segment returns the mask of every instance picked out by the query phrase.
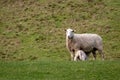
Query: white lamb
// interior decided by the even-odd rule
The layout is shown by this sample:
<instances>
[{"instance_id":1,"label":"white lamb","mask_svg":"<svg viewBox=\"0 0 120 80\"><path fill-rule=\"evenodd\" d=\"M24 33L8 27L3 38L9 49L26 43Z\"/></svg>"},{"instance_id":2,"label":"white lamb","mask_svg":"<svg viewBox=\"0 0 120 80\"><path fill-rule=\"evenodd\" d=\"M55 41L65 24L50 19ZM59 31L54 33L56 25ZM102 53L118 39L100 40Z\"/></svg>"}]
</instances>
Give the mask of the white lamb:
<instances>
[{"instance_id":1,"label":"white lamb","mask_svg":"<svg viewBox=\"0 0 120 80\"><path fill-rule=\"evenodd\" d=\"M87 59L87 55L83 52L85 51L79 50L75 52L74 62L75 61L80 60L85 61Z\"/></svg>"}]
</instances>

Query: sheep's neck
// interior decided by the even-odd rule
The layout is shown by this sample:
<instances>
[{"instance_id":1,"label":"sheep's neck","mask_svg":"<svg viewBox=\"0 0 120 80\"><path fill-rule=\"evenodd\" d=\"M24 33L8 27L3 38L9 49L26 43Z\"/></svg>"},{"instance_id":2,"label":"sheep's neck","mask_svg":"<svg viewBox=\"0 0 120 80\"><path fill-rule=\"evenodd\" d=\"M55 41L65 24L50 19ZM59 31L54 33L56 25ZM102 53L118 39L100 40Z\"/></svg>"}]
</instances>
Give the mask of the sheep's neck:
<instances>
[{"instance_id":1,"label":"sheep's neck","mask_svg":"<svg viewBox=\"0 0 120 80\"><path fill-rule=\"evenodd\" d=\"M73 51L74 42L73 39L68 39L67 37L66 42L67 40L67 44L66 44L69 50L72 51Z\"/></svg>"}]
</instances>

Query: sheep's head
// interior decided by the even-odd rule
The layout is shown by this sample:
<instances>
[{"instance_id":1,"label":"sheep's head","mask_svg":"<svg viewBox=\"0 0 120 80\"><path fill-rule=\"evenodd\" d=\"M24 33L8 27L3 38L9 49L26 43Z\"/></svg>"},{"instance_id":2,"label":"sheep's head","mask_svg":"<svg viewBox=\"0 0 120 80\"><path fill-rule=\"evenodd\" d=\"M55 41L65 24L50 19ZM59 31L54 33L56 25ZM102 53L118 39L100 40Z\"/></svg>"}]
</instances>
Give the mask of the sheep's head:
<instances>
[{"instance_id":1,"label":"sheep's head","mask_svg":"<svg viewBox=\"0 0 120 80\"><path fill-rule=\"evenodd\" d=\"M70 29L67 29L66 32L66 36L70 39L72 39L74 35L74 30Z\"/></svg>"}]
</instances>

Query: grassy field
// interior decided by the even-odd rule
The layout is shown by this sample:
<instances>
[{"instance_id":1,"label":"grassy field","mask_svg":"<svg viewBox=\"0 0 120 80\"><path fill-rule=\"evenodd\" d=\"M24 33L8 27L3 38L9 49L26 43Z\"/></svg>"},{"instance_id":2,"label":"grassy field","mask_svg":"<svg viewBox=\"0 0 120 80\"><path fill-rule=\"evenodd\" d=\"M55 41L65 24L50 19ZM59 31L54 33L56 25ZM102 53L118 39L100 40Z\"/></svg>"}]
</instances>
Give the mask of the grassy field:
<instances>
[{"instance_id":1,"label":"grassy field","mask_svg":"<svg viewBox=\"0 0 120 80\"><path fill-rule=\"evenodd\" d=\"M120 75L119 73L120 69L120 65L119 61L92 61L80 62L64 61L60 61L42 60L40 61L36 61L28 62L30 61L13 62L0 62L0 80L120 80Z\"/></svg>"},{"instance_id":2,"label":"grassy field","mask_svg":"<svg viewBox=\"0 0 120 80\"><path fill-rule=\"evenodd\" d=\"M77 33L96 33L102 36L104 45L104 52L106 56L106 59L113 59L120 58L120 30L120 26L119 22L120 18L117 16L120 16L120 5L119 7L120 1L118 0L108 0L110 1L102 0L94 0L91 2L87 2L87 0L74 1L72 0L63 1L57 0L27 0L1 0L0 3L0 55L0 59L3 60L39 60L42 58L48 58L52 59L61 60L59 59L65 60L69 58L69 53L66 48L65 45L65 29L69 28L73 28L76 32Z\"/></svg>"},{"instance_id":3,"label":"grassy field","mask_svg":"<svg viewBox=\"0 0 120 80\"><path fill-rule=\"evenodd\" d=\"M120 61L120 4L120 0L92 0L89 3L88 0L0 0L0 66L0 80L57 80L112 80L120 80L119 74L120 68L119 59ZM98 54L97 61L92 61L92 55L90 55L90 60L83 62L75 62L69 61L70 55L66 48L65 43L65 29L72 28L78 33L96 33L100 35L103 39L104 51L106 57L105 61L101 61Z\"/></svg>"}]
</instances>

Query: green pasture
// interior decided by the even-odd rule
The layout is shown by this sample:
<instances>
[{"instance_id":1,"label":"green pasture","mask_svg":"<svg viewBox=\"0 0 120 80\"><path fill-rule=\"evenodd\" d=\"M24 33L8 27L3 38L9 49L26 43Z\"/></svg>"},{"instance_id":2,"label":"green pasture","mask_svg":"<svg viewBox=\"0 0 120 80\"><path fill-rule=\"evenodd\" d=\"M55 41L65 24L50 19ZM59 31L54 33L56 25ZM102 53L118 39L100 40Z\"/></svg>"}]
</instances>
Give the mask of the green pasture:
<instances>
[{"instance_id":1,"label":"green pasture","mask_svg":"<svg viewBox=\"0 0 120 80\"><path fill-rule=\"evenodd\" d=\"M5 61L0 62L0 80L120 80L120 73L119 75L120 68L120 64L118 60L110 61L85 61L81 62L63 61L58 61L46 60L42 60L40 61L23 61L7 62L3 62Z\"/></svg>"},{"instance_id":2,"label":"green pasture","mask_svg":"<svg viewBox=\"0 0 120 80\"><path fill-rule=\"evenodd\" d=\"M120 0L0 0L0 80L120 80L120 43ZM92 55L90 55L89 60L76 62L70 61L70 55L66 48L65 43L65 29L70 28L74 29L76 33L95 33L100 35L103 39L103 44L104 48L103 50L105 54L105 59L106 60L102 61L98 53L96 62L92 60Z\"/></svg>"}]
</instances>

